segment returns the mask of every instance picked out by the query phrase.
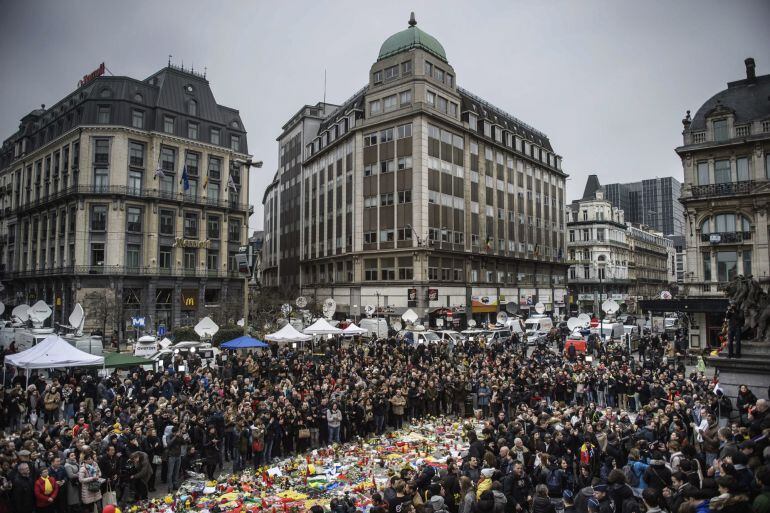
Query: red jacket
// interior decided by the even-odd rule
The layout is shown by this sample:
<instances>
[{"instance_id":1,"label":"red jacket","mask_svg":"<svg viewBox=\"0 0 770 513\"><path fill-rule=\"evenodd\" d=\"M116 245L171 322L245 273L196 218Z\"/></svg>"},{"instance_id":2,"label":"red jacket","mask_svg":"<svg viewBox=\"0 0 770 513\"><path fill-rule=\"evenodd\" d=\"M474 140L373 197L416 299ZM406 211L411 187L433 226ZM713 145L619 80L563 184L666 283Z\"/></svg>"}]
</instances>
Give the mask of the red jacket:
<instances>
[{"instance_id":1,"label":"red jacket","mask_svg":"<svg viewBox=\"0 0 770 513\"><path fill-rule=\"evenodd\" d=\"M34 492L36 500L36 506L41 508L49 506L53 504L47 499L51 498L55 500L60 488L57 482L54 478L49 476L49 480L51 481L53 489L51 494L47 495L44 493L45 489L45 483L43 478L41 477L36 480L34 486Z\"/></svg>"}]
</instances>

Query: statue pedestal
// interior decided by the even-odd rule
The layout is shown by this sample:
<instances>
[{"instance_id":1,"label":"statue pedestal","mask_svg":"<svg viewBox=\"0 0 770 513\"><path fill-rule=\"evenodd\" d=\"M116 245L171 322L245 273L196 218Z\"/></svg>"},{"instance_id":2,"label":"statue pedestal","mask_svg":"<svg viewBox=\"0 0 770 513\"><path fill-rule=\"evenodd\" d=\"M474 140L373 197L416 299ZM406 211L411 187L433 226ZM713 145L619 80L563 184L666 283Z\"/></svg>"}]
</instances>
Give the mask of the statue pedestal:
<instances>
[{"instance_id":1,"label":"statue pedestal","mask_svg":"<svg viewBox=\"0 0 770 513\"><path fill-rule=\"evenodd\" d=\"M746 384L758 398L768 398L768 388L770 384L770 345L766 342L749 341L742 343L741 358L728 359L726 351L719 356L706 358L707 365L719 370L719 383L725 394L732 398L736 397L740 385Z\"/></svg>"}]
</instances>

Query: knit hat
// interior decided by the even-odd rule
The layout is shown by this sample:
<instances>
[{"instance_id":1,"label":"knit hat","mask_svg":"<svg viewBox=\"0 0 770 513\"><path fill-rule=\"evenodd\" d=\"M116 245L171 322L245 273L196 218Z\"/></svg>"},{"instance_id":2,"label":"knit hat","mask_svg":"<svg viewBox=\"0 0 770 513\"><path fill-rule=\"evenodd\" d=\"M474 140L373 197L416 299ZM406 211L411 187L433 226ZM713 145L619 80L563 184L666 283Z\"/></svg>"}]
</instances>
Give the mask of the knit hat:
<instances>
[{"instance_id":1,"label":"knit hat","mask_svg":"<svg viewBox=\"0 0 770 513\"><path fill-rule=\"evenodd\" d=\"M435 495L430 498L429 503L433 508L434 512L440 511L445 509L445 502L442 496L438 495Z\"/></svg>"},{"instance_id":2,"label":"knit hat","mask_svg":"<svg viewBox=\"0 0 770 513\"><path fill-rule=\"evenodd\" d=\"M588 500L587 505L590 510L594 510L598 511L599 509L599 501L594 498L592 498Z\"/></svg>"},{"instance_id":3,"label":"knit hat","mask_svg":"<svg viewBox=\"0 0 770 513\"><path fill-rule=\"evenodd\" d=\"M608 485L601 483L603 484L598 484L593 486L594 491L597 492L607 492L608 487L606 486Z\"/></svg>"}]
</instances>

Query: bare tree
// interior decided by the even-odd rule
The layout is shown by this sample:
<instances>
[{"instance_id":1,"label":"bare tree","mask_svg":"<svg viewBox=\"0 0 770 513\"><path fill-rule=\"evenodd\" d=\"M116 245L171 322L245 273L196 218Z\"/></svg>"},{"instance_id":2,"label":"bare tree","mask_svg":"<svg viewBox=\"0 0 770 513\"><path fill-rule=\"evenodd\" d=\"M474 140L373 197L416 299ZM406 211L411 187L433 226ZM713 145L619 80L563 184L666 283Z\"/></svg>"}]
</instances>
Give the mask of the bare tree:
<instances>
[{"instance_id":1,"label":"bare tree","mask_svg":"<svg viewBox=\"0 0 770 513\"><path fill-rule=\"evenodd\" d=\"M101 326L102 337L108 337L107 326L112 325L113 329L116 321L117 305L114 294L105 289L100 290L94 290L85 294L84 309L87 319L93 319L96 326Z\"/></svg>"}]
</instances>

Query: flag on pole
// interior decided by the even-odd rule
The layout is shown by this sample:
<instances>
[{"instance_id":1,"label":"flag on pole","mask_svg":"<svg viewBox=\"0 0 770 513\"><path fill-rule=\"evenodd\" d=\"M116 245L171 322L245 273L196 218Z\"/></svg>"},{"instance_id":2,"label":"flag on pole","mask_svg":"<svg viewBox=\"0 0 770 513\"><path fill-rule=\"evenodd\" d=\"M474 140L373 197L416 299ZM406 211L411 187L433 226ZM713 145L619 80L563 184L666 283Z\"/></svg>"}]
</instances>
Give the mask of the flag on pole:
<instances>
[{"instance_id":1,"label":"flag on pole","mask_svg":"<svg viewBox=\"0 0 770 513\"><path fill-rule=\"evenodd\" d=\"M157 180L160 176L160 178L164 178L166 176L163 170L159 165L156 170L154 174L154 180Z\"/></svg>"},{"instance_id":2,"label":"flag on pole","mask_svg":"<svg viewBox=\"0 0 770 513\"><path fill-rule=\"evenodd\" d=\"M190 189L189 176L187 171L187 167L186 164L183 168L183 171L180 182L181 183L183 184L183 190L186 191Z\"/></svg>"},{"instance_id":3,"label":"flag on pole","mask_svg":"<svg viewBox=\"0 0 770 513\"><path fill-rule=\"evenodd\" d=\"M234 191L236 193L238 193L238 189L236 185L232 176L231 174L228 179L228 187Z\"/></svg>"}]
</instances>

